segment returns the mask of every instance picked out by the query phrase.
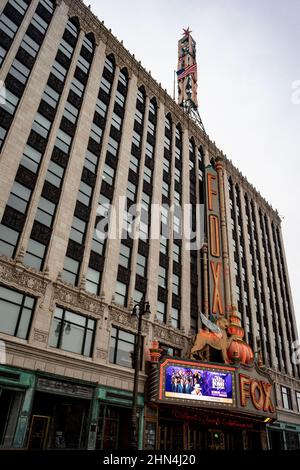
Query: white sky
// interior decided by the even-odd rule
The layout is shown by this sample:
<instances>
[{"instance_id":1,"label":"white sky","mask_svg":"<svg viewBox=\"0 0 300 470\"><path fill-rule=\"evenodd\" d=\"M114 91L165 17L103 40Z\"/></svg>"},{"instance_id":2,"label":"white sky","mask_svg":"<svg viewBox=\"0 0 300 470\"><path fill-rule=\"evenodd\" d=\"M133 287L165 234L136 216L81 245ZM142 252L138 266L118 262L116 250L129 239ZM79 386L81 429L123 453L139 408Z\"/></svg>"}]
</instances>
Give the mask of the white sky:
<instances>
[{"instance_id":1,"label":"white sky","mask_svg":"<svg viewBox=\"0 0 300 470\"><path fill-rule=\"evenodd\" d=\"M298 248L300 237L300 214L299 210L300 190L300 105L292 102L293 82L300 79L300 0L249 0L153 0L149 2L134 0L117 0L107 1L85 0L85 4L91 4L91 9L124 45L142 64L163 87L173 94L173 72L177 67L177 42L182 34L182 28L190 27L197 44L199 110L207 133L259 191L279 213L283 217L282 227L297 320L300 330L300 252Z\"/></svg>"}]
</instances>

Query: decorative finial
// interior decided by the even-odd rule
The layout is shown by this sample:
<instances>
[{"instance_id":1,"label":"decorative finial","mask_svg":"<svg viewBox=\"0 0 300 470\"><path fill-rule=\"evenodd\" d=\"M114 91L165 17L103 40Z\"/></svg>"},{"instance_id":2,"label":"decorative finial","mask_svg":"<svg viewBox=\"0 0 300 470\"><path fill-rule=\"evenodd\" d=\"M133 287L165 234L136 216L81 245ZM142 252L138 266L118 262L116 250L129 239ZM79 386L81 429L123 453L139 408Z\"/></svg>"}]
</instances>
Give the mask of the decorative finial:
<instances>
[{"instance_id":1,"label":"decorative finial","mask_svg":"<svg viewBox=\"0 0 300 470\"><path fill-rule=\"evenodd\" d=\"M183 28L183 34L182 32L183 36L189 36L192 31L189 29L189 27L186 29Z\"/></svg>"}]
</instances>

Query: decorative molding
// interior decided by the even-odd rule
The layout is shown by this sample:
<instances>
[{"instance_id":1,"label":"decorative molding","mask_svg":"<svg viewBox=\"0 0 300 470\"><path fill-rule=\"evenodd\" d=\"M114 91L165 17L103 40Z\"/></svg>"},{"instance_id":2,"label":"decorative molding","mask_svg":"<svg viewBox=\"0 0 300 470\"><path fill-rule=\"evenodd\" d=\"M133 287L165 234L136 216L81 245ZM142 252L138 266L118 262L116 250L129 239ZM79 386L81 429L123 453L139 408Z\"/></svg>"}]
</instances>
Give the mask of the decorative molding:
<instances>
[{"instance_id":1,"label":"decorative molding","mask_svg":"<svg viewBox=\"0 0 300 470\"><path fill-rule=\"evenodd\" d=\"M78 312L93 316L94 318L102 321L105 305L99 297L93 294L89 293L83 289L74 287L70 284L64 282L59 280L54 283L54 288L50 306L50 310L53 311L56 305L62 306Z\"/></svg>"},{"instance_id":2,"label":"decorative molding","mask_svg":"<svg viewBox=\"0 0 300 470\"><path fill-rule=\"evenodd\" d=\"M166 327L162 325L156 325L153 325L153 338L158 341L166 342L171 345L175 347L185 348L187 345L188 339L182 334L178 333L178 330L173 329L175 328Z\"/></svg>"},{"instance_id":3,"label":"decorative molding","mask_svg":"<svg viewBox=\"0 0 300 470\"><path fill-rule=\"evenodd\" d=\"M108 320L116 326L132 331L133 333L137 333L138 321L136 317L131 315L131 313L128 308L126 310L116 305L112 305L108 307L109 312L109 316ZM142 323L142 334L149 335L149 323L146 318Z\"/></svg>"},{"instance_id":4,"label":"decorative molding","mask_svg":"<svg viewBox=\"0 0 300 470\"><path fill-rule=\"evenodd\" d=\"M6 284L10 287L14 287L21 290L25 293L32 294L36 296L43 296L46 290L48 282L45 278L45 276L33 268L29 268L22 265L22 263L12 260L3 256L0 256L0 281Z\"/></svg>"},{"instance_id":5,"label":"decorative molding","mask_svg":"<svg viewBox=\"0 0 300 470\"><path fill-rule=\"evenodd\" d=\"M100 348L96 348L96 357L105 361L107 360L108 352L109 351Z\"/></svg>"},{"instance_id":6,"label":"decorative molding","mask_svg":"<svg viewBox=\"0 0 300 470\"><path fill-rule=\"evenodd\" d=\"M34 334L33 339L38 342L42 343L46 343L47 345L48 339L48 332L36 329L34 329Z\"/></svg>"}]
</instances>

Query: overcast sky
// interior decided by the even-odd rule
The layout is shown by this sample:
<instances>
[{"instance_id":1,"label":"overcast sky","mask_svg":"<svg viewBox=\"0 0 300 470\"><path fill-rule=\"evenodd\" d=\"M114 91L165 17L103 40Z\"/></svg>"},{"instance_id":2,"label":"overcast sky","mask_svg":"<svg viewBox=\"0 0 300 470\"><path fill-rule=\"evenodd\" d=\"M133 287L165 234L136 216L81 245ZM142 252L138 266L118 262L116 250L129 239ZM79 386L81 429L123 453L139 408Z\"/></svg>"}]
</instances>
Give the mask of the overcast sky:
<instances>
[{"instance_id":1,"label":"overcast sky","mask_svg":"<svg viewBox=\"0 0 300 470\"><path fill-rule=\"evenodd\" d=\"M300 251L298 247L300 238L300 93L291 87L298 85L300 90L300 0L249 0L154 0L150 1L130 0L95 1L85 0L92 10L124 45L162 85L172 96L173 92L173 72L177 67L177 41L182 35L182 29L189 26L197 45L199 110L207 132L215 142L278 212L282 218L282 227L296 314L299 328L300 324Z\"/></svg>"}]
</instances>

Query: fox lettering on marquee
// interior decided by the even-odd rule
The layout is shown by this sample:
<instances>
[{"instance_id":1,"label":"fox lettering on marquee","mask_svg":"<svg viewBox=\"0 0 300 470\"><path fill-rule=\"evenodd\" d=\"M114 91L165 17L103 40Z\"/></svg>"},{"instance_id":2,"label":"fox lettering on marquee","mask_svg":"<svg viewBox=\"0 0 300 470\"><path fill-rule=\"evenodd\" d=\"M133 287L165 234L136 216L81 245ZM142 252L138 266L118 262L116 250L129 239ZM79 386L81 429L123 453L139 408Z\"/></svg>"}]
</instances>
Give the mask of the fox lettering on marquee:
<instances>
[{"instance_id":1,"label":"fox lettering on marquee","mask_svg":"<svg viewBox=\"0 0 300 470\"><path fill-rule=\"evenodd\" d=\"M260 380L254 379L246 375L240 374L240 399L242 407L247 407L249 398L256 409L261 411L273 413L275 412L275 408L272 402L271 396L272 388L272 384Z\"/></svg>"},{"instance_id":2,"label":"fox lettering on marquee","mask_svg":"<svg viewBox=\"0 0 300 470\"><path fill-rule=\"evenodd\" d=\"M223 315L224 313L222 293L222 270L221 247L220 232L219 209L217 182L217 176L212 173L207 173L207 197L208 219L209 242L210 266L210 273L213 284L212 306L211 307L212 313Z\"/></svg>"}]
</instances>

